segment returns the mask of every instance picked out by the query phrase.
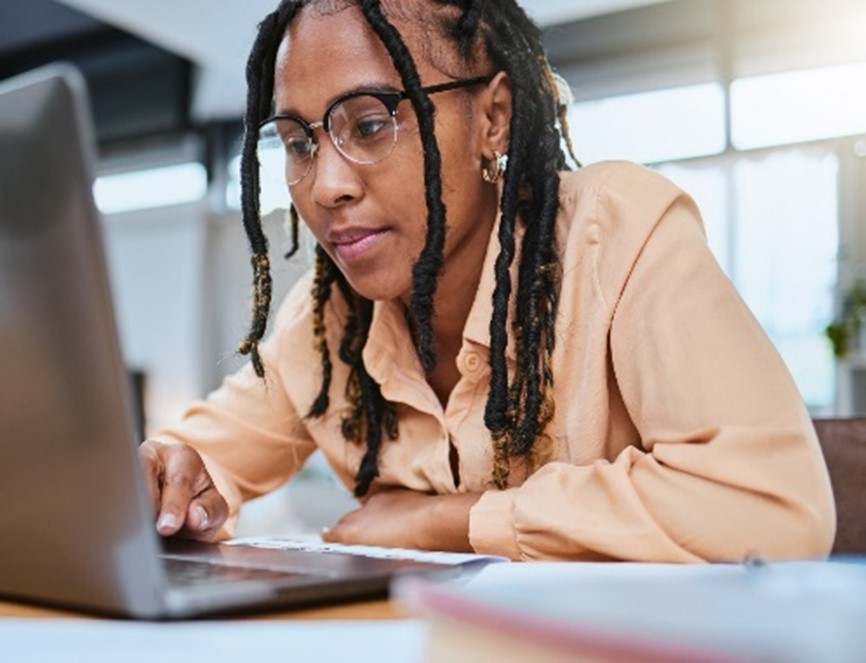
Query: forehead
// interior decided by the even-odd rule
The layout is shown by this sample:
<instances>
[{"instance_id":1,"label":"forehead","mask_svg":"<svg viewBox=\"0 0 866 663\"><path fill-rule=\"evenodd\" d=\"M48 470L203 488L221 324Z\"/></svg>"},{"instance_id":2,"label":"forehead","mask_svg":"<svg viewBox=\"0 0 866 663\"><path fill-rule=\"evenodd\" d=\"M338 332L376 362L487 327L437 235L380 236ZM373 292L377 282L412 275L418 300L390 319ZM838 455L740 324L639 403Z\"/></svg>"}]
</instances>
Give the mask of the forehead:
<instances>
[{"instance_id":1,"label":"forehead","mask_svg":"<svg viewBox=\"0 0 866 663\"><path fill-rule=\"evenodd\" d=\"M384 45L369 26L360 8L351 4L330 12L317 11L315 5L304 8L288 28L281 42L276 58L274 88L275 100L278 110L292 110L313 115L322 113L328 101L350 90L365 86L378 87L385 85L401 88L401 80ZM424 80L427 66L416 50L417 40L405 24L399 24L398 28Z\"/></svg>"}]
</instances>

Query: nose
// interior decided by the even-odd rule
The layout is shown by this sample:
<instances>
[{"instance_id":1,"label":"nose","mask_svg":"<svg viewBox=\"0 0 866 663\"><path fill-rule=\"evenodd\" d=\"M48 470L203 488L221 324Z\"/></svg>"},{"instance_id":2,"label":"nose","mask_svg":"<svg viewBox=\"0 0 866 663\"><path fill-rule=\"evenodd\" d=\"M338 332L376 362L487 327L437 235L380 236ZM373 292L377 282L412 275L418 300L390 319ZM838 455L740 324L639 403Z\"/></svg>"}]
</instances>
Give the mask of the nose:
<instances>
[{"instance_id":1,"label":"nose","mask_svg":"<svg viewBox=\"0 0 866 663\"><path fill-rule=\"evenodd\" d=\"M312 201L319 206L331 208L346 204L360 198L363 193L363 185L354 165L338 151L329 138L320 141L311 170L307 177L310 181Z\"/></svg>"}]
</instances>

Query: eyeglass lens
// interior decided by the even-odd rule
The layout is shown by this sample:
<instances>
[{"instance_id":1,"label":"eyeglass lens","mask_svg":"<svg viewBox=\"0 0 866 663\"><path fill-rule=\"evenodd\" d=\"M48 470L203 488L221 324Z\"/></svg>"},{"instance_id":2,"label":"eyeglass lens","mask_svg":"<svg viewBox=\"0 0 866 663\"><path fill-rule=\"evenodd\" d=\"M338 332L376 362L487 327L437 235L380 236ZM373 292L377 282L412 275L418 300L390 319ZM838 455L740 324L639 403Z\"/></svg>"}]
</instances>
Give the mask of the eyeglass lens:
<instances>
[{"instance_id":1,"label":"eyeglass lens","mask_svg":"<svg viewBox=\"0 0 866 663\"><path fill-rule=\"evenodd\" d=\"M397 141L397 122L381 99L367 95L357 95L348 98L331 107L326 122L332 142L342 155L353 162L361 164L372 164L381 161L391 153ZM298 182L310 171L316 150L316 139L307 133L308 127L291 118L276 118L260 129L259 152L279 150L283 156L287 182L292 185Z\"/></svg>"}]
</instances>

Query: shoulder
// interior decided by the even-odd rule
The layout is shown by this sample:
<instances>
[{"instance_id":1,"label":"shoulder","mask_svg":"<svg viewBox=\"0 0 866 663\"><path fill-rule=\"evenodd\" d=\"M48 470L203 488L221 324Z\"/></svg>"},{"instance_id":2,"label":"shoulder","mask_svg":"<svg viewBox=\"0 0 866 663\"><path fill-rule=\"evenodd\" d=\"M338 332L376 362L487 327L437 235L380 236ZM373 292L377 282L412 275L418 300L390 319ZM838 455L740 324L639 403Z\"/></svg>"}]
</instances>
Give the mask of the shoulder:
<instances>
[{"instance_id":1,"label":"shoulder","mask_svg":"<svg viewBox=\"0 0 866 663\"><path fill-rule=\"evenodd\" d=\"M699 215L690 197L672 182L657 172L630 162L612 161L595 164L576 171L563 172L560 177L560 204L558 220L558 237L567 246L579 242L616 246L622 249L643 243L669 208L676 204L685 204L691 208L697 225L701 226Z\"/></svg>"},{"instance_id":2,"label":"shoulder","mask_svg":"<svg viewBox=\"0 0 866 663\"><path fill-rule=\"evenodd\" d=\"M678 227L673 232L688 234L703 243L703 227L698 210L693 201L685 192L659 173L630 162L613 161L594 164L573 172L562 172L560 184L560 204L557 232L563 266L567 269L589 259L595 276L607 297L619 289L659 224L673 207L685 213L676 215Z\"/></svg>"},{"instance_id":3,"label":"shoulder","mask_svg":"<svg viewBox=\"0 0 866 663\"><path fill-rule=\"evenodd\" d=\"M630 162L620 161L608 161L591 165L572 172L561 173L560 194L561 215L567 218L580 214L589 216L597 223L608 225L627 223L635 230L640 226L651 224L675 201L686 196L682 190L662 175L650 169Z\"/></svg>"}]
</instances>

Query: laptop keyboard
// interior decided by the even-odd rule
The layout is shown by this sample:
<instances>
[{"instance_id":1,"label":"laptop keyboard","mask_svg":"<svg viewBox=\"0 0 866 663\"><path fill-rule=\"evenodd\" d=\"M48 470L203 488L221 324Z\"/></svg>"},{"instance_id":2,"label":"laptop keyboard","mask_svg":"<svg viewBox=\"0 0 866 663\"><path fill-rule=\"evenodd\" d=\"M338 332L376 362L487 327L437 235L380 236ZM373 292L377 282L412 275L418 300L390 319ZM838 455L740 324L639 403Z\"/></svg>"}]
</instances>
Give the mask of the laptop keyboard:
<instances>
[{"instance_id":1,"label":"laptop keyboard","mask_svg":"<svg viewBox=\"0 0 866 663\"><path fill-rule=\"evenodd\" d=\"M188 586L192 585L219 582L256 581L271 581L275 579L285 579L302 575L288 571L213 563L194 560L165 557L163 561L170 583L176 586Z\"/></svg>"}]
</instances>

